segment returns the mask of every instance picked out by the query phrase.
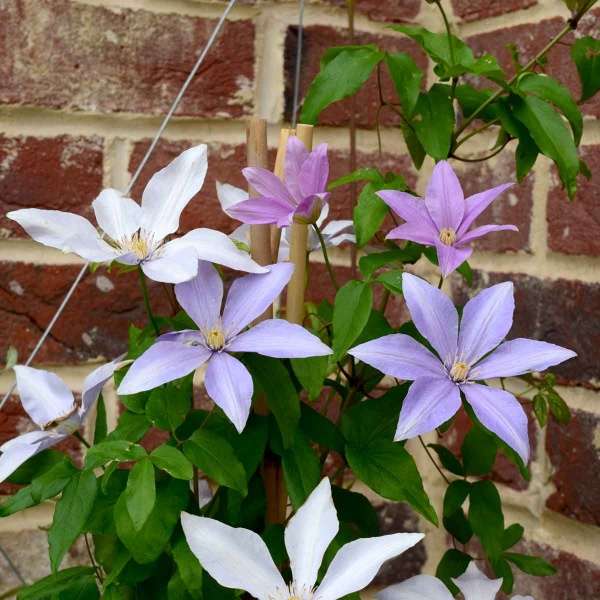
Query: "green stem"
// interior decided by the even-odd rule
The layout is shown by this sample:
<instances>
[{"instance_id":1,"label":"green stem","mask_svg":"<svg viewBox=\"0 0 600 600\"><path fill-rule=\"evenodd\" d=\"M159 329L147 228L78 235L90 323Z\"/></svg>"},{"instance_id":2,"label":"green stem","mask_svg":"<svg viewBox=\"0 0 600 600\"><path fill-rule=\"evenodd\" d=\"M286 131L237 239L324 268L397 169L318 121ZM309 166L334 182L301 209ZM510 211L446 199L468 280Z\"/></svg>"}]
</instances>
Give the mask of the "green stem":
<instances>
[{"instance_id":1,"label":"green stem","mask_svg":"<svg viewBox=\"0 0 600 600\"><path fill-rule=\"evenodd\" d=\"M438 289L441 289L444 281L444 279L443 275L440 275L440 279L438 285Z\"/></svg>"},{"instance_id":2,"label":"green stem","mask_svg":"<svg viewBox=\"0 0 600 600\"><path fill-rule=\"evenodd\" d=\"M486 123L482 126L472 131L460 140L457 140L456 145L455 143L454 150L455 150L459 147L469 139L476 135L480 133L491 126L499 123L499 119L495 119Z\"/></svg>"},{"instance_id":3,"label":"green stem","mask_svg":"<svg viewBox=\"0 0 600 600\"><path fill-rule=\"evenodd\" d=\"M436 3L441 13L445 25L446 31L448 38L450 54L451 61L453 66L455 65L455 57L453 43L452 35L450 27L450 24L445 11L441 4L441 0L438 0Z\"/></svg>"},{"instance_id":4,"label":"green stem","mask_svg":"<svg viewBox=\"0 0 600 600\"><path fill-rule=\"evenodd\" d=\"M419 438L420 442L424 449L431 462L447 484L449 485L451 483L442 471L433 457L430 452L423 440L421 434L417 437Z\"/></svg>"},{"instance_id":5,"label":"green stem","mask_svg":"<svg viewBox=\"0 0 600 600\"><path fill-rule=\"evenodd\" d=\"M145 275L140 265L138 265L138 270L140 278L141 286L145 304L146 310L148 317L154 328L157 338L160 334L159 329L155 320L150 304L146 281Z\"/></svg>"},{"instance_id":6,"label":"green stem","mask_svg":"<svg viewBox=\"0 0 600 600\"><path fill-rule=\"evenodd\" d=\"M90 445L77 430L73 434L73 436L77 438L85 447L89 449L91 447Z\"/></svg>"},{"instance_id":7,"label":"green stem","mask_svg":"<svg viewBox=\"0 0 600 600\"><path fill-rule=\"evenodd\" d=\"M337 292L339 290L339 286L337 282L331 265L329 259L325 242L320 229L316 223L313 226L316 232L319 239L327 269L333 284Z\"/></svg>"}]
</instances>

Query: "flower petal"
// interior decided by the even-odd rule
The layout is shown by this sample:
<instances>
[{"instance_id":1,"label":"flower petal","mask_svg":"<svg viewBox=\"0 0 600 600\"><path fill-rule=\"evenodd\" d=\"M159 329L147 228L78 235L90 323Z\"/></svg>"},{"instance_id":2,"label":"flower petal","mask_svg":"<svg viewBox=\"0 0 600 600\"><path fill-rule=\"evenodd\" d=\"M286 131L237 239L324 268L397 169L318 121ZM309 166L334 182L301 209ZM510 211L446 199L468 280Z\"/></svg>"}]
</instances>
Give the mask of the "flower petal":
<instances>
[{"instance_id":1,"label":"flower petal","mask_svg":"<svg viewBox=\"0 0 600 600\"><path fill-rule=\"evenodd\" d=\"M491 580L477 568L474 561L471 561L466 570L460 577L451 579L463 594L465 600L493 600L500 589L502 583L502 579Z\"/></svg>"},{"instance_id":2,"label":"flower petal","mask_svg":"<svg viewBox=\"0 0 600 600\"><path fill-rule=\"evenodd\" d=\"M474 363L490 351L498 346L508 333L512 325L515 305L514 300L514 287L512 282L504 282L483 290L476 296L467 302L463 310L458 343L458 356L460 361L469 365Z\"/></svg>"},{"instance_id":3,"label":"flower petal","mask_svg":"<svg viewBox=\"0 0 600 600\"><path fill-rule=\"evenodd\" d=\"M329 478L325 477L313 491L305 502L290 520L285 530L285 543L289 558L292 571L293 579L299 589L305 586L307 590L313 588L326 550L336 535L339 529L339 523L333 502Z\"/></svg>"},{"instance_id":4,"label":"flower petal","mask_svg":"<svg viewBox=\"0 0 600 600\"><path fill-rule=\"evenodd\" d=\"M323 143L313 150L302 164L298 178L298 184L302 197L319 194L326 192L327 182L329 171L329 164L327 156L327 144Z\"/></svg>"},{"instance_id":5,"label":"flower petal","mask_svg":"<svg viewBox=\"0 0 600 600\"><path fill-rule=\"evenodd\" d=\"M253 392L253 383L251 375L239 360L231 356L227 352L213 353L205 377L205 386L207 393L213 400L225 413L240 433L243 431L249 415Z\"/></svg>"},{"instance_id":6,"label":"flower petal","mask_svg":"<svg viewBox=\"0 0 600 600\"><path fill-rule=\"evenodd\" d=\"M30 458L62 440L65 436L57 436L54 432L46 431L34 431L18 437L4 444L1 449L3 454L0 457L0 483L6 480L13 472Z\"/></svg>"},{"instance_id":7,"label":"flower petal","mask_svg":"<svg viewBox=\"0 0 600 600\"><path fill-rule=\"evenodd\" d=\"M41 428L58 419L67 415L72 412L75 404L73 394L62 378L54 373L26 366L18 365L14 367L19 395L24 408L36 424Z\"/></svg>"},{"instance_id":8,"label":"flower petal","mask_svg":"<svg viewBox=\"0 0 600 600\"><path fill-rule=\"evenodd\" d=\"M301 168L303 164L309 156L309 152L301 141L297 136L291 136L288 141L286 147L286 152L284 164L284 180L286 185L293 196L299 201L301 197L301 193L298 184L298 180Z\"/></svg>"},{"instance_id":9,"label":"flower petal","mask_svg":"<svg viewBox=\"0 0 600 600\"><path fill-rule=\"evenodd\" d=\"M413 241L422 244L433 246L438 238L437 233L431 231L431 229L427 223L423 221L409 221L393 229L387 234L386 239L397 239Z\"/></svg>"},{"instance_id":10,"label":"flower petal","mask_svg":"<svg viewBox=\"0 0 600 600\"><path fill-rule=\"evenodd\" d=\"M207 170L207 147L204 143L185 151L176 158L166 167L154 174L147 185L142 196L142 229L154 232L156 241L163 239L168 235L177 231L181 213L190 200L202 187Z\"/></svg>"},{"instance_id":11,"label":"flower petal","mask_svg":"<svg viewBox=\"0 0 600 600\"><path fill-rule=\"evenodd\" d=\"M517 452L525 464L529 462L530 448L528 434L528 422L527 417L521 405L512 394L506 391L478 384L463 384L461 389L480 422Z\"/></svg>"},{"instance_id":12,"label":"flower petal","mask_svg":"<svg viewBox=\"0 0 600 600\"><path fill-rule=\"evenodd\" d=\"M354 225L352 220L333 220L323 227L322 227L321 231L324 237L331 238L342 233L354 233Z\"/></svg>"},{"instance_id":13,"label":"flower petal","mask_svg":"<svg viewBox=\"0 0 600 600\"><path fill-rule=\"evenodd\" d=\"M228 339L236 334L264 312L281 292L292 276L294 265L290 263L278 263L269 267L270 271L262 275L247 275L234 281L230 288L224 309L222 319L224 330Z\"/></svg>"},{"instance_id":14,"label":"flower petal","mask_svg":"<svg viewBox=\"0 0 600 600\"><path fill-rule=\"evenodd\" d=\"M293 222L301 224L315 224L319 219L323 209L327 204L330 194L325 192L324 194L306 196L300 203L293 214ZM278 226L285 225L285 223L278 222Z\"/></svg>"},{"instance_id":15,"label":"flower petal","mask_svg":"<svg viewBox=\"0 0 600 600\"><path fill-rule=\"evenodd\" d=\"M433 221L428 211L424 200L409 193L395 190L384 190L376 193L396 214L406 221L415 225L420 224L422 228L430 233L432 237L439 237L439 230Z\"/></svg>"},{"instance_id":16,"label":"flower petal","mask_svg":"<svg viewBox=\"0 0 600 600\"><path fill-rule=\"evenodd\" d=\"M433 378L418 378L410 387L408 393L403 402L394 439L396 441L406 440L431 431L448 420L457 412L461 405L459 387L445 376Z\"/></svg>"},{"instance_id":17,"label":"flower petal","mask_svg":"<svg viewBox=\"0 0 600 600\"><path fill-rule=\"evenodd\" d=\"M469 246L457 247L459 246L448 246L444 244L438 239L435 239L435 245L437 250L440 269L441 273L444 278L447 277L472 255L473 248Z\"/></svg>"},{"instance_id":18,"label":"flower petal","mask_svg":"<svg viewBox=\"0 0 600 600\"><path fill-rule=\"evenodd\" d=\"M187 375L199 367L210 358L212 351L203 346L193 346L185 345L179 342L159 340L154 344L134 362L118 388L119 395L127 395L153 389L161 385Z\"/></svg>"},{"instance_id":19,"label":"flower petal","mask_svg":"<svg viewBox=\"0 0 600 600\"><path fill-rule=\"evenodd\" d=\"M454 357L457 348L458 328L458 314L450 299L440 290L412 274L404 273L402 277L404 296L413 321L418 330L430 343L444 362L450 357Z\"/></svg>"},{"instance_id":20,"label":"flower petal","mask_svg":"<svg viewBox=\"0 0 600 600\"><path fill-rule=\"evenodd\" d=\"M496 377L507 377L535 371L542 371L576 356L576 353L568 349L546 342L519 338L501 344L493 353L485 358L472 369L469 378L474 379L486 379Z\"/></svg>"},{"instance_id":21,"label":"flower petal","mask_svg":"<svg viewBox=\"0 0 600 600\"><path fill-rule=\"evenodd\" d=\"M485 225L483 226L477 227L466 233L458 238L457 244L467 244L486 235L491 232L508 230L513 231L518 231L517 227L513 225Z\"/></svg>"},{"instance_id":22,"label":"flower petal","mask_svg":"<svg viewBox=\"0 0 600 600\"><path fill-rule=\"evenodd\" d=\"M84 381L82 388L82 400L80 412L79 412L81 419L83 419L100 394L102 389L106 383L113 375L115 371L122 364L117 360L105 364L91 372Z\"/></svg>"},{"instance_id":23,"label":"flower petal","mask_svg":"<svg viewBox=\"0 0 600 600\"><path fill-rule=\"evenodd\" d=\"M222 184L217 180L216 185L217 196L223 211L228 214L231 207L249 199L249 195L247 191L228 184Z\"/></svg>"},{"instance_id":24,"label":"flower petal","mask_svg":"<svg viewBox=\"0 0 600 600\"><path fill-rule=\"evenodd\" d=\"M250 186L254 188L258 194L263 197L281 200L292 206L296 204L295 200L284 183L273 173L267 169L256 167L247 167L242 170L243 174Z\"/></svg>"},{"instance_id":25,"label":"flower petal","mask_svg":"<svg viewBox=\"0 0 600 600\"><path fill-rule=\"evenodd\" d=\"M228 210L228 214L232 217L247 224L275 224L281 219L293 214L296 207L287 201L279 198L267 197L256 197L235 205Z\"/></svg>"},{"instance_id":26,"label":"flower petal","mask_svg":"<svg viewBox=\"0 0 600 600\"><path fill-rule=\"evenodd\" d=\"M318 356L324 356L332 354L332 350L317 337L299 325L289 323L281 319L270 319L255 325L247 331L242 333L233 340L227 349L233 352L255 352L262 355L277 358L304 358Z\"/></svg>"},{"instance_id":27,"label":"flower petal","mask_svg":"<svg viewBox=\"0 0 600 600\"><path fill-rule=\"evenodd\" d=\"M463 218L466 206L462 189L457 177L449 163L441 160L435 167L427 188L425 196L425 204L432 219L440 231L446 228L450 228L457 232Z\"/></svg>"},{"instance_id":28,"label":"flower petal","mask_svg":"<svg viewBox=\"0 0 600 600\"><path fill-rule=\"evenodd\" d=\"M113 240L117 241L136 232L141 227L141 207L131 198L123 197L119 191L114 189L104 189L92 204L98 224L103 231Z\"/></svg>"},{"instance_id":29,"label":"flower petal","mask_svg":"<svg viewBox=\"0 0 600 600\"><path fill-rule=\"evenodd\" d=\"M259 600L266 600L276 595L276 590L286 588L285 583L273 561L266 545L259 535L247 529L231 527L216 520L197 516L182 512L181 523L188 545L205 570L223 587L244 590Z\"/></svg>"},{"instance_id":30,"label":"flower petal","mask_svg":"<svg viewBox=\"0 0 600 600\"><path fill-rule=\"evenodd\" d=\"M166 283L172 283L176 284L190 280L196 275L198 266L198 254L195 248L178 243L181 240L173 240L163 246L148 259L142 262L141 266L146 276L155 281Z\"/></svg>"},{"instance_id":31,"label":"flower petal","mask_svg":"<svg viewBox=\"0 0 600 600\"><path fill-rule=\"evenodd\" d=\"M413 577L401 583L389 587L379 592L375 596L375 600L453 600L453 597L443 582L435 577L429 575L421 574Z\"/></svg>"},{"instance_id":32,"label":"flower petal","mask_svg":"<svg viewBox=\"0 0 600 600\"><path fill-rule=\"evenodd\" d=\"M515 184L507 183L496 187L473 195L466 199L465 204L465 212L459 228L456 233L459 238L466 232L475 220L491 203L494 199L506 189Z\"/></svg>"},{"instance_id":33,"label":"flower petal","mask_svg":"<svg viewBox=\"0 0 600 600\"><path fill-rule=\"evenodd\" d=\"M347 352L356 358L386 374L404 380L414 380L420 377L444 376L443 364L430 351L412 337L402 334L392 334L358 345Z\"/></svg>"},{"instance_id":34,"label":"flower petal","mask_svg":"<svg viewBox=\"0 0 600 600\"><path fill-rule=\"evenodd\" d=\"M194 279L175 286L175 294L179 303L182 307L198 326L202 330L212 327L217 323L220 313L223 295L223 282L216 269L210 262L198 261L198 273Z\"/></svg>"},{"instance_id":35,"label":"flower petal","mask_svg":"<svg viewBox=\"0 0 600 600\"><path fill-rule=\"evenodd\" d=\"M335 556L315 595L320 600L337 600L346 595L363 589L371 582L384 562L399 555L416 544L424 538L424 534L416 533L398 533L374 538L364 538L353 541L342 547Z\"/></svg>"}]
</instances>

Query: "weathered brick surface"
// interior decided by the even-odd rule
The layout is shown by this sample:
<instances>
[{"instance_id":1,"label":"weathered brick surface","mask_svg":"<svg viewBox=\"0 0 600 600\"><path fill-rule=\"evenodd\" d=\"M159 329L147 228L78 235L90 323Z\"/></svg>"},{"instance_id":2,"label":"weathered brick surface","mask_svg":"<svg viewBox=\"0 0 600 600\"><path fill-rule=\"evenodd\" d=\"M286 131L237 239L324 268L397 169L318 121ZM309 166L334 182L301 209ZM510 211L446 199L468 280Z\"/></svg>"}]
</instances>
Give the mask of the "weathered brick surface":
<instances>
[{"instance_id":1,"label":"weathered brick surface","mask_svg":"<svg viewBox=\"0 0 600 600\"><path fill-rule=\"evenodd\" d=\"M600 525L600 482L597 476L600 471L600 451L598 445L598 431L600 431L600 418L596 415L578 410L573 410L570 425L562 425L551 422L547 429L546 440L547 451L555 471L552 479L557 491L546 500L548 508L586 523Z\"/></svg>"},{"instance_id":2,"label":"weathered brick surface","mask_svg":"<svg viewBox=\"0 0 600 600\"><path fill-rule=\"evenodd\" d=\"M373 21L401 22L414 20L418 15L420 7L420 0L357 0L355 3L355 11L359 14L363 14ZM346 0L325 0L328 4L345 9L348 6Z\"/></svg>"},{"instance_id":3,"label":"weathered brick surface","mask_svg":"<svg viewBox=\"0 0 600 600\"><path fill-rule=\"evenodd\" d=\"M64 135L56 138L40 139L32 137L8 138L0 135L0 237L28 237L20 225L4 216L8 211L34 207L75 212L89 218L92 214L91 203L102 188L102 164L103 156L102 139L97 137L73 137Z\"/></svg>"},{"instance_id":4,"label":"weathered brick surface","mask_svg":"<svg viewBox=\"0 0 600 600\"><path fill-rule=\"evenodd\" d=\"M579 177L579 187L574 200L569 202L565 191L561 189L560 181L554 169L551 188L548 197L547 219L548 225L548 244L551 250L565 254L596 256L600 255L600 190L595 176L600 170L600 145L582 147L580 153L581 157L586 163L594 175L589 181L582 176Z\"/></svg>"},{"instance_id":5,"label":"weathered brick surface","mask_svg":"<svg viewBox=\"0 0 600 600\"><path fill-rule=\"evenodd\" d=\"M554 373L571 381L583 381L598 380L600 372L596 358L597 349L600 342L600 324L597 317L598 306L600 306L600 284L592 284L562 279L554 280L542 279L521 274L514 274L509 277L503 274L475 272L473 289L469 290L457 277L454 281L455 300L464 305L468 298L485 287L508 280L514 282L516 307L513 326L508 336L510 339L520 337L532 338L564 346L577 352L577 357L549 370Z\"/></svg>"},{"instance_id":6,"label":"weathered brick surface","mask_svg":"<svg viewBox=\"0 0 600 600\"><path fill-rule=\"evenodd\" d=\"M510 0L506 2L491 2L484 0L452 0L452 3L455 15L464 21L468 22L513 12L522 9L530 7L538 3L536 0Z\"/></svg>"},{"instance_id":7,"label":"weathered brick surface","mask_svg":"<svg viewBox=\"0 0 600 600\"><path fill-rule=\"evenodd\" d=\"M170 14L157 14L141 10L113 10L62 0L19 0L0 4L0 19L4 34L0 40L0 52L5 58L0 65L0 102L109 113L122 111L155 114L165 113L182 85L215 26L216 21ZM178 109L178 114L211 117L241 117L252 109L251 91L254 71L254 25L248 21L229 21L225 26L195 81L191 84Z\"/></svg>"}]
</instances>

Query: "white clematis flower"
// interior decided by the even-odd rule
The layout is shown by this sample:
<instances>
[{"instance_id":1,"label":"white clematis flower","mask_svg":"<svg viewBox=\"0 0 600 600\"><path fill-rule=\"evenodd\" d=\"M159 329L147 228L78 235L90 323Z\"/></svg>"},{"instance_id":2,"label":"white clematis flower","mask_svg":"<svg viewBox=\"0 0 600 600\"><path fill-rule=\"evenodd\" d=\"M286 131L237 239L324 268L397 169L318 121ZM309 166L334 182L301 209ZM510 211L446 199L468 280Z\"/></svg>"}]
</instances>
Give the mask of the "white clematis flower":
<instances>
[{"instance_id":1,"label":"white clematis flower","mask_svg":"<svg viewBox=\"0 0 600 600\"><path fill-rule=\"evenodd\" d=\"M204 260L247 272L260 273L268 271L252 260L248 254L241 251L224 233L204 228L196 229L177 239L166 241L167 237L177 231L181 213L194 195L201 189L207 170L207 146L203 144L187 150L151 178L143 193L141 206L115 189L104 189L92 204L98 224L109 238L105 240L88 220L76 214L52 210L24 209L9 212L7 216L20 224L35 241L68 252L72 252L91 262L98 263L114 261L124 265L139 265L150 279L161 282L178 283L192 279L197 274L198 260Z\"/></svg>"},{"instance_id":2,"label":"white clematis flower","mask_svg":"<svg viewBox=\"0 0 600 600\"><path fill-rule=\"evenodd\" d=\"M122 363L115 361L101 366L88 375L83 384L81 405L77 407L73 394L62 379L54 373L25 366L14 366L20 399L25 410L41 430L30 432L8 441L0 447L0 484L29 458L56 444L70 435L79 430L88 412L96 401L102 388L115 371Z\"/></svg>"},{"instance_id":3,"label":"white clematis flower","mask_svg":"<svg viewBox=\"0 0 600 600\"><path fill-rule=\"evenodd\" d=\"M212 519L182 513L181 522L188 544L206 571L223 587L245 590L259 600L336 600L348 594L361 590L371 582L384 562L402 553L423 539L424 534L402 533L372 538L364 538L348 543L338 551L320 585L315 588L319 568L326 550L338 532L339 524L332 499L329 479L325 477L290 520L285 531L285 543L290 560L293 582L286 584L274 563L267 547L258 534L244 528L234 528Z\"/></svg>"},{"instance_id":4,"label":"white clematis flower","mask_svg":"<svg viewBox=\"0 0 600 600\"><path fill-rule=\"evenodd\" d=\"M419 575L385 589L375 595L376 600L453 600L453 596L443 582L431 575ZM478 569L473 560L464 573L459 577L452 580L461 591L465 600L494 600L502 584L502 579L490 579ZM535 600L530 596L525 597L518 595L512 597L512 600Z\"/></svg>"},{"instance_id":5,"label":"white clematis flower","mask_svg":"<svg viewBox=\"0 0 600 600\"><path fill-rule=\"evenodd\" d=\"M337 220L331 221L323 227L323 224L327 218L330 206L326 204L323 208L320 216L316 223L321 230L326 247L336 247L345 242L357 243L352 220ZM230 216L229 208L249 198L248 192L228 184L222 184L216 181L217 195L224 212ZM282 232L278 256L278 262L289 261L289 245L290 227L284 227ZM248 224L243 224L234 231L230 236L234 240L247 244L250 242ZM321 249L320 241L313 227L308 227L307 251L312 252Z\"/></svg>"}]
</instances>

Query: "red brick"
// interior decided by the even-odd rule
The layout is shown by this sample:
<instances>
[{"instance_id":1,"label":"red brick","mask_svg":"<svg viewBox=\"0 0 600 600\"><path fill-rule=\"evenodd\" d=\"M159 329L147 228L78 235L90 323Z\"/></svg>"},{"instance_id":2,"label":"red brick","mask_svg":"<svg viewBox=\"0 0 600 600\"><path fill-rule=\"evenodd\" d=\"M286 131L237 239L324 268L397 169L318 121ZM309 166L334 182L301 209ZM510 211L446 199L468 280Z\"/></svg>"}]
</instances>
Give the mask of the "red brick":
<instances>
[{"instance_id":1,"label":"red brick","mask_svg":"<svg viewBox=\"0 0 600 600\"><path fill-rule=\"evenodd\" d=\"M548 225L548 244L551 250L565 254L596 256L600 255L600 191L596 174L600 171L600 146L583 146L580 151L580 156L586 163L594 175L589 181L580 175L578 190L573 202L569 202L567 195L562 188L555 169L553 168L552 184L548 197L547 217Z\"/></svg>"},{"instance_id":2,"label":"red brick","mask_svg":"<svg viewBox=\"0 0 600 600\"><path fill-rule=\"evenodd\" d=\"M215 27L216 21L170 14L157 14L142 10L110 9L62 0L17 0L0 6L0 14L4 35L0 44L0 52L5 58L0 65L0 102L109 113L121 111L156 114L165 114ZM248 92L252 87L254 68L254 25L248 21L227 21L202 68L181 102L176 114L210 117L239 117L251 111L252 101Z\"/></svg>"},{"instance_id":3,"label":"red brick","mask_svg":"<svg viewBox=\"0 0 600 600\"><path fill-rule=\"evenodd\" d=\"M303 45L303 56L299 96L301 101L305 96L311 83L319 71L321 58L324 52L332 46L349 45L348 30L317 25L304 28ZM427 63L425 56L411 40L362 32L356 32L355 44L376 44L382 49L392 52L403 51L411 54L421 69L426 71ZM379 102L376 73L375 72L356 96L356 124L361 127L375 127L375 115ZM296 59L297 27L288 28L285 46L285 75L286 79L285 98L285 118L291 120ZM349 117L349 100L335 103L323 111L319 120L321 125L346 125ZM384 98L390 101L396 101L397 94L383 66L382 75ZM398 123L398 117L390 110L381 110L380 125L392 125Z\"/></svg>"},{"instance_id":4,"label":"red brick","mask_svg":"<svg viewBox=\"0 0 600 600\"><path fill-rule=\"evenodd\" d=\"M401 22L412 21L417 17L420 9L420 0L386 0L384 3L379 0L357 0L355 3L355 10L357 14L362 14L374 21ZM347 0L326 0L327 4L346 9L347 5Z\"/></svg>"},{"instance_id":5,"label":"red brick","mask_svg":"<svg viewBox=\"0 0 600 600\"><path fill-rule=\"evenodd\" d=\"M577 357L549 370L568 382L576 383L597 380L600 375L597 359L597 349L600 344L600 322L598 318L598 310L600 306L600 284L592 284L562 279L553 280L543 279L521 274L484 273L478 271L474 272L474 288L468 289L459 277L453 280L455 299L461 306L472 296L482 289L504 281L514 281L516 307L513 326L508 336L510 339L520 337L536 339L560 345L578 352Z\"/></svg>"},{"instance_id":6,"label":"red brick","mask_svg":"<svg viewBox=\"0 0 600 600\"><path fill-rule=\"evenodd\" d=\"M600 419L597 415L573 409L570 425L564 425L550 422L546 436L546 447L555 471L552 479L557 490L547 499L547 506L552 510L586 523L600 525L600 482L597 475L600 471L600 456L598 450L597 433L600 429Z\"/></svg>"},{"instance_id":7,"label":"red brick","mask_svg":"<svg viewBox=\"0 0 600 600\"><path fill-rule=\"evenodd\" d=\"M23 229L15 222L4 216L9 211L24 208L42 208L75 212L89 218L92 214L91 203L102 189L103 163L102 139L97 137L72 137L66 136L44 139L29 137L6 138L0 135L0 236L28 237Z\"/></svg>"},{"instance_id":8,"label":"red brick","mask_svg":"<svg viewBox=\"0 0 600 600\"><path fill-rule=\"evenodd\" d=\"M484 0L452 0L452 3L455 15L464 21L468 22L509 13L522 9L528 8L536 4L536 0L510 0L507 2L491 2Z\"/></svg>"}]
</instances>

